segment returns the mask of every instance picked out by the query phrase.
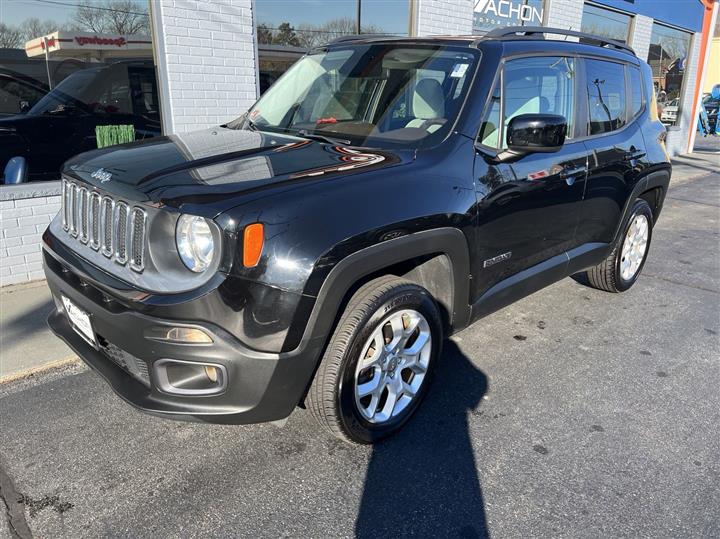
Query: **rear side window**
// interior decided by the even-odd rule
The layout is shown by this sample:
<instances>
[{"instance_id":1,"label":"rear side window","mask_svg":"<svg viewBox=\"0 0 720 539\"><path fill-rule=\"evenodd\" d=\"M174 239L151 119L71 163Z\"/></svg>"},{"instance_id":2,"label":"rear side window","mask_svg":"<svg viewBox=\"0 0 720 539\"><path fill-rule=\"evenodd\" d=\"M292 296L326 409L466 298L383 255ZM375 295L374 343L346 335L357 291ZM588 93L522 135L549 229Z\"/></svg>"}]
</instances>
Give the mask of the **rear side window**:
<instances>
[{"instance_id":1,"label":"rear side window","mask_svg":"<svg viewBox=\"0 0 720 539\"><path fill-rule=\"evenodd\" d=\"M633 66L629 68L630 91L631 97L631 117L633 118L642 111L643 103L643 86L641 74L639 69Z\"/></svg>"},{"instance_id":2,"label":"rear side window","mask_svg":"<svg viewBox=\"0 0 720 539\"><path fill-rule=\"evenodd\" d=\"M620 129L626 124L626 100L624 66L621 64L599 60L585 60L588 98L589 126L591 135L603 134Z\"/></svg>"}]
</instances>

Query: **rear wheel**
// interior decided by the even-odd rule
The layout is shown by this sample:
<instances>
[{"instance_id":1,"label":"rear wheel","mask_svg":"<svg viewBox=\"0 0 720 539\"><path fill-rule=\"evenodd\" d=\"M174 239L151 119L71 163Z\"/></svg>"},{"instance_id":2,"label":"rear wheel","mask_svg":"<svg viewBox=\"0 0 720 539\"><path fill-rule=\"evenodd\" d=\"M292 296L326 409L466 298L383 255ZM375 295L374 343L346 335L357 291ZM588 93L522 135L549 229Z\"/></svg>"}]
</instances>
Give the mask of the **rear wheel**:
<instances>
[{"instance_id":1,"label":"rear wheel","mask_svg":"<svg viewBox=\"0 0 720 539\"><path fill-rule=\"evenodd\" d=\"M373 443L396 432L410 419L428 390L443 338L439 310L429 292L416 284L390 276L375 280L360 288L350 301L329 344L308 394L307 405L316 420L333 435L346 441L358 443Z\"/></svg>"},{"instance_id":2,"label":"rear wheel","mask_svg":"<svg viewBox=\"0 0 720 539\"><path fill-rule=\"evenodd\" d=\"M628 221L625 228L612 252L603 262L587 271L586 276L590 285L595 288L611 292L622 292L628 290L636 281L640 274L646 260L651 240L653 221L652 211L646 201L642 199L637 199L634 204Z\"/></svg>"}]
</instances>

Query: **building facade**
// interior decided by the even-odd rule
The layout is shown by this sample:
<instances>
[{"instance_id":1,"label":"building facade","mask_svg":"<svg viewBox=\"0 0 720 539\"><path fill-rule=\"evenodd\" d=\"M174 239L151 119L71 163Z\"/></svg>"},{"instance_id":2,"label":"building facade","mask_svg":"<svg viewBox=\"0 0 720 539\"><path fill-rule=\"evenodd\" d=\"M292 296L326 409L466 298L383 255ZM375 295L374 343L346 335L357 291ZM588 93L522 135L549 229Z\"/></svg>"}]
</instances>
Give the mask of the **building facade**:
<instances>
[{"instance_id":1,"label":"building facade","mask_svg":"<svg viewBox=\"0 0 720 539\"><path fill-rule=\"evenodd\" d=\"M653 0L332 0L136 0L121 10L109 3L37 5L55 18L34 26L26 16L28 0L0 1L0 139L14 127L3 128L3 122L14 122L23 115L69 117L79 107L96 119L91 132L83 133L69 121L64 140L66 157L104 144L123 128L137 139L186 132L226 123L239 116L307 50L335 38L356 33L419 36L484 33L503 26L543 26L582 31L623 41L652 66L660 116L668 128L667 145L672 155L687 152L691 130L695 129L693 110L700 91L697 74L700 64L701 32L705 9L700 0L660 2ZM40 235L59 206L60 183L52 177L59 167L39 170L49 162L33 144L27 156L30 183L0 186L0 286L41 278ZM73 103L61 102L69 93ZM0 161L0 176L6 163Z\"/></svg>"},{"instance_id":2,"label":"building facade","mask_svg":"<svg viewBox=\"0 0 720 539\"><path fill-rule=\"evenodd\" d=\"M338 6L323 16L302 9L317 2L265 0L228 0L221 2L193 0L159 0L151 8L165 131L176 132L217 124L231 119L251 105L262 90L261 78L272 71L262 66L271 62L266 47L300 49L320 43L314 36L319 33L320 40L357 32L403 35L482 34L494 28L513 25L547 26L599 34L625 42L633 47L638 56L652 64L663 119L668 128L667 146L672 155L687 152L688 132L695 124L691 116L698 91L696 79L703 14L702 5L696 0L680 0L673 4L642 0L409 0L332 2ZM379 17L363 14L364 6L375 11L393 9L393 27L385 28ZM293 62L292 56L280 72Z\"/></svg>"}]
</instances>

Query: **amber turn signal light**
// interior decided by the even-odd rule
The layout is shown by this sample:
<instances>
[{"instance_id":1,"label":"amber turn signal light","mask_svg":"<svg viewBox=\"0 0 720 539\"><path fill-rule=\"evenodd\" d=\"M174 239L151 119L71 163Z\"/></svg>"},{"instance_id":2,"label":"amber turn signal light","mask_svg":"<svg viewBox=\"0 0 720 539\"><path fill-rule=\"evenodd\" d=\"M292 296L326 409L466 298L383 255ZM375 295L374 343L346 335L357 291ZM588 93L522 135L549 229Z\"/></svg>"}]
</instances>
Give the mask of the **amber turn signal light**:
<instances>
[{"instance_id":1,"label":"amber turn signal light","mask_svg":"<svg viewBox=\"0 0 720 539\"><path fill-rule=\"evenodd\" d=\"M260 223L254 223L245 227L244 231L243 252L243 265L248 268L257 266L261 256L264 242L264 226Z\"/></svg>"},{"instance_id":2,"label":"amber turn signal light","mask_svg":"<svg viewBox=\"0 0 720 539\"><path fill-rule=\"evenodd\" d=\"M185 327L151 327L144 330L145 337L155 340L187 344L209 344L213 342L212 338L206 333L200 329Z\"/></svg>"}]
</instances>

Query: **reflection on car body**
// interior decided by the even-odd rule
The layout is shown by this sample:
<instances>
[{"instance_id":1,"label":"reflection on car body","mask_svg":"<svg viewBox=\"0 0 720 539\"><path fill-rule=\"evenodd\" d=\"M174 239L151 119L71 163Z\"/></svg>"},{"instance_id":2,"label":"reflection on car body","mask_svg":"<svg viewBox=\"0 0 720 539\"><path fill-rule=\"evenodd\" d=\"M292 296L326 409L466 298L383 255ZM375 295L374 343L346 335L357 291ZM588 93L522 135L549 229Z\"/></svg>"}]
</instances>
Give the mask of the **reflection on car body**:
<instances>
[{"instance_id":1,"label":"reflection on car body","mask_svg":"<svg viewBox=\"0 0 720 539\"><path fill-rule=\"evenodd\" d=\"M158 98L154 67L151 61L121 61L108 65L102 65L74 72L41 98L23 114L0 118L0 173L12 157L24 157L29 164L29 181L59 179L62 163L77 153L97 148L96 127L108 125L130 125L134 127L136 140L160 135L160 123Z\"/></svg>"}]
</instances>

